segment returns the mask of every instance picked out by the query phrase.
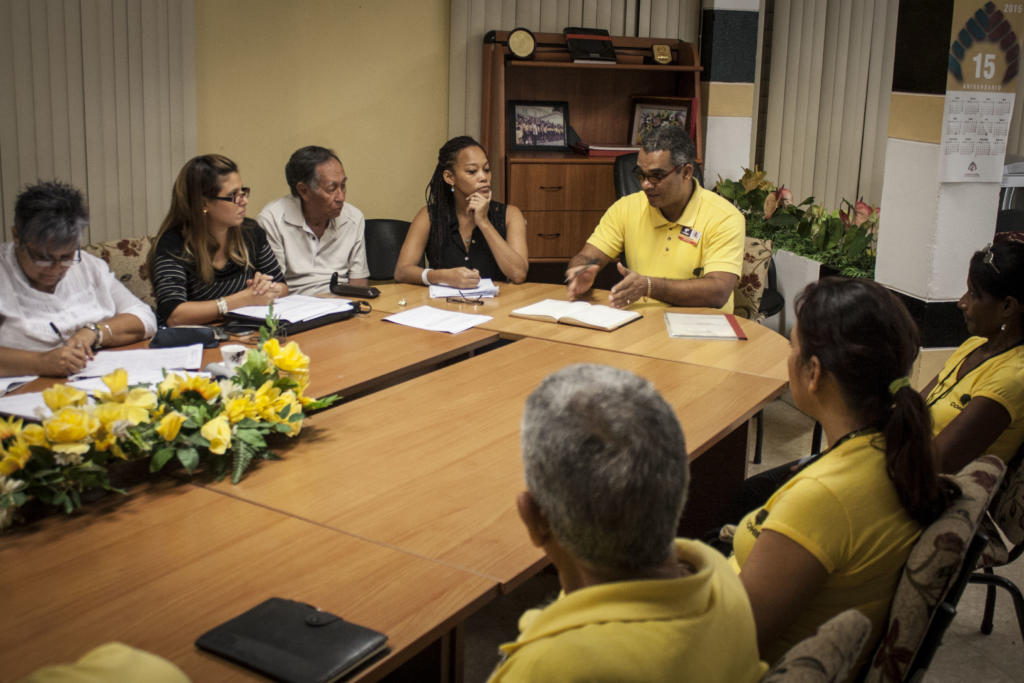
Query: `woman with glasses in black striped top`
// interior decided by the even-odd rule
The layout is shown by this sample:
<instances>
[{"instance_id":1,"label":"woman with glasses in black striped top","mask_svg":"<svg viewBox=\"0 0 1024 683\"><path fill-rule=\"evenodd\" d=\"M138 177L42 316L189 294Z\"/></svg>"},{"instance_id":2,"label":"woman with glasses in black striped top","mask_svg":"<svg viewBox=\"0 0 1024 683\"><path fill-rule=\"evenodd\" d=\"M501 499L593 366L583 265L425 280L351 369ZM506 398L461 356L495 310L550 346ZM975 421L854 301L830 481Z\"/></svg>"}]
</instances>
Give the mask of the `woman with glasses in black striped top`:
<instances>
[{"instance_id":1,"label":"woman with glasses in black striped top","mask_svg":"<svg viewBox=\"0 0 1024 683\"><path fill-rule=\"evenodd\" d=\"M223 155L203 155L192 159L182 168L174 184L170 208L154 241L148 260L157 306L157 317L160 323L168 326L209 323L220 319L231 309L252 305L265 305L289 292L283 274L261 228L245 215L250 189L242 185L237 165Z\"/></svg>"}]
</instances>

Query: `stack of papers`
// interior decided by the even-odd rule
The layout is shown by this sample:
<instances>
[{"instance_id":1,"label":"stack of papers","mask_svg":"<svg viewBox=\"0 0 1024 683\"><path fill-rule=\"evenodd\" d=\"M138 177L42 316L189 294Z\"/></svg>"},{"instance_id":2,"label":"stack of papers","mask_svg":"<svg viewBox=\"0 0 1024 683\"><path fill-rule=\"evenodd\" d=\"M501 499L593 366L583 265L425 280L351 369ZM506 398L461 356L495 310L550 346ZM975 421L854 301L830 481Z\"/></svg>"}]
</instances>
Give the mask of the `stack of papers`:
<instances>
[{"instance_id":1,"label":"stack of papers","mask_svg":"<svg viewBox=\"0 0 1024 683\"><path fill-rule=\"evenodd\" d=\"M477 286L470 288L457 288L444 285L433 284L429 286L429 294L430 298L462 297L469 298L492 298L498 295L499 289L493 282L491 278L481 278Z\"/></svg>"},{"instance_id":2,"label":"stack of papers","mask_svg":"<svg viewBox=\"0 0 1024 683\"><path fill-rule=\"evenodd\" d=\"M127 370L129 384L148 383L162 379L163 370L184 369L198 369L202 366L203 347L201 343L187 346L152 349L135 349L115 351L99 351L83 370L69 378L73 380L90 377L100 377L120 369Z\"/></svg>"},{"instance_id":3,"label":"stack of papers","mask_svg":"<svg viewBox=\"0 0 1024 683\"><path fill-rule=\"evenodd\" d=\"M29 376L6 377L0 378L0 397L8 391L12 391L29 382L34 380L39 376L35 375L27 375Z\"/></svg>"},{"instance_id":4,"label":"stack of papers","mask_svg":"<svg viewBox=\"0 0 1024 683\"><path fill-rule=\"evenodd\" d=\"M740 325L733 314L689 314L666 312L665 317L666 326L669 336L675 338L687 338L737 340L746 340L747 338Z\"/></svg>"},{"instance_id":5,"label":"stack of papers","mask_svg":"<svg viewBox=\"0 0 1024 683\"><path fill-rule=\"evenodd\" d=\"M322 298L296 294L280 298L274 301L273 306L274 315L282 321L293 323L316 319L323 316L346 311L352 308L350 300L338 298ZM233 309L230 313L257 318L266 318L269 310L269 305L263 306L249 306Z\"/></svg>"},{"instance_id":6,"label":"stack of papers","mask_svg":"<svg viewBox=\"0 0 1024 683\"><path fill-rule=\"evenodd\" d=\"M452 333L457 333L491 320L491 316L461 313L439 309L424 305L385 317L384 320L424 330Z\"/></svg>"}]
</instances>

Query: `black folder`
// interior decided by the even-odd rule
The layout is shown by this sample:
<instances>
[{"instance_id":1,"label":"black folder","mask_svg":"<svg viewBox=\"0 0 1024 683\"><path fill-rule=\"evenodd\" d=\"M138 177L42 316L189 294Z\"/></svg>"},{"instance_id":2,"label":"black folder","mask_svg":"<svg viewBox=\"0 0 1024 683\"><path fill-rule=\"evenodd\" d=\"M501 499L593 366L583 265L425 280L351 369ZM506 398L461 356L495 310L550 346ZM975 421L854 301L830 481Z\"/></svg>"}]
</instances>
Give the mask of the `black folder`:
<instances>
[{"instance_id":1,"label":"black folder","mask_svg":"<svg viewBox=\"0 0 1024 683\"><path fill-rule=\"evenodd\" d=\"M283 683L326 683L339 680L363 664L388 651L387 636L371 629L354 624L304 603L280 598L271 598L205 633L195 641L198 647L242 665Z\"/></svg>"}]
</instances>

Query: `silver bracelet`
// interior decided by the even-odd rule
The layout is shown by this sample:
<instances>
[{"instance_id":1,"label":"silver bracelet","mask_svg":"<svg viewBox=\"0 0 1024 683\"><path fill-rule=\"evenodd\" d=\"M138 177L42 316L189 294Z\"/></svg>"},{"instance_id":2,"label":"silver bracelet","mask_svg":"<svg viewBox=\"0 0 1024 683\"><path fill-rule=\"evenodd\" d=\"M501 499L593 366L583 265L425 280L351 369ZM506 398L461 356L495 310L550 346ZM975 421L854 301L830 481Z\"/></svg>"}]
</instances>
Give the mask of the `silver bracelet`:
<instances>
[{"instance_id":1,"label":"silver bracelet","mask_svg":"<svg viewBox=\"0 0 1024 683\"><path fill-rule=\"evenodd\" d=\"M433 269L429 268L422 269L421 278L423 285L428 286L431 284L428 278L428 273Z\"/></svg>"},{"instance_id":2,"label":"silver bracelet","mask_svg":"<svg viewBox=\"0 0 1024 683\"><path fill-rule=\"evenodd\" d=\"M228 305L224 297L221 297L216 300L216 303L219 317L223 318L228 311Z\"/></svg>"},{"instance_id":3,"label":"silver bracelet","mask_svg":"<svg viewBox=\"0 0 1024 683\"><path fill-rule=\"evenodd\" d=\"M651 297L652 285L652 281L650 277L651 276L647 276L647 292L646 296L649 300Z\"/></svg>"}]
</instances>

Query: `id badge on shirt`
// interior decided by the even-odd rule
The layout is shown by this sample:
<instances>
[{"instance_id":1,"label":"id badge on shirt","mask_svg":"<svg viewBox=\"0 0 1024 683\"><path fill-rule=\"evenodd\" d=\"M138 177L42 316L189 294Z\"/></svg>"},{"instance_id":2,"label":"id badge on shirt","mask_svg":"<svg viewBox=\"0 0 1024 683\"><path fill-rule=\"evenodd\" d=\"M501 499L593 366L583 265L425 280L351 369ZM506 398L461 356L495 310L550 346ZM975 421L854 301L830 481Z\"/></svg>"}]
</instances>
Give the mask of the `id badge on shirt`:
<instances>
[{"instance_id":1,"label":"id badge on shirt","mask_svg":"<svg viewBox=\"0 0 1024 683\"><path fill-rule=\"evenodd\" d=\"M690 227L680 226L680 230L678 238L683 241L696 247L700 239L701 233Z\"/></svg>"}]
</instances>

